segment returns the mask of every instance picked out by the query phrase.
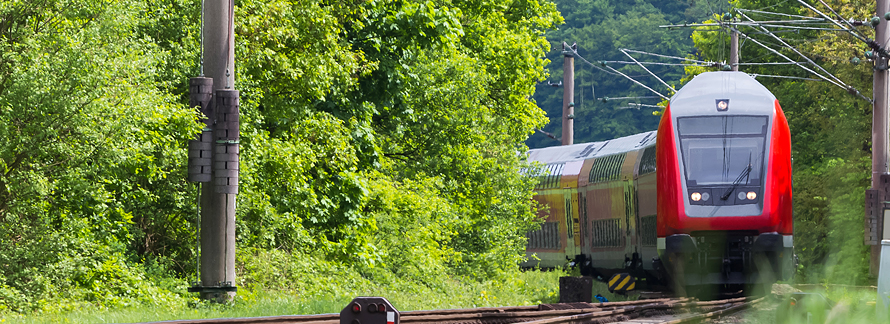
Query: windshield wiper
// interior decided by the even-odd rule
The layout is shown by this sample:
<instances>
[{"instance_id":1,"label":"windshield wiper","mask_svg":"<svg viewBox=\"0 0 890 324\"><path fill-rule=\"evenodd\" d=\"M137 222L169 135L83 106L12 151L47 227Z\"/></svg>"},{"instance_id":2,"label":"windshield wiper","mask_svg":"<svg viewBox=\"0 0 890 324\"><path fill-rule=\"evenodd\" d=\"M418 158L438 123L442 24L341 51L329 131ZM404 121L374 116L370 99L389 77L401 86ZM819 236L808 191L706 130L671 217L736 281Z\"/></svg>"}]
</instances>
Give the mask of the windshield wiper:
<instances>
[{"instance_id":1,"label":"windshield wiper","mask_svg":"<svg viewBox=\"0 0 890 324\"><path fill-rule=\"evenodd\" d=\"M749 163L747 166L737 178L733 183L731 187L727 189L727 191L721 196L721 200L727 200L730 196L736 187L741 183L742 179L745 179L750 173L752 169L752 166L749 161Z\"/></svg>"}]
</instances>

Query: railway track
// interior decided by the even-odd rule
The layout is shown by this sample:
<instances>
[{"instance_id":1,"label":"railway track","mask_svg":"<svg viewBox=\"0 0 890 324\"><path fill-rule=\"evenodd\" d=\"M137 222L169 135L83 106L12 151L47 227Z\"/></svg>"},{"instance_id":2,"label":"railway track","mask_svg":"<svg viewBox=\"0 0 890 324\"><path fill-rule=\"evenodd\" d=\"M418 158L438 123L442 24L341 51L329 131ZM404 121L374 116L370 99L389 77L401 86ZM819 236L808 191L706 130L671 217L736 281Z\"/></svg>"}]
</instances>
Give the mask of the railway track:
<instances>
[{"instance_id":1,"label":"railway track","mask_svg":"<svg viewBox=\"0 0 890 324\"><path fill-rule=\"evenodd\" d=\"M741 310L759 302L764 299L737 298L713 301L698 301L686 298L664 298L658 299L620 302L544 304L536 306L524 306L412 311L400 312L399 323L412 324L441 323L448 324L501 324L516 323L539 324L576 323L656 323L676 324L697 322ZM298 315L240 318L228 318L155 322L167 324L205 324L212 323L237 324L340 324L340 314L321 314L319 315Z\"/></svg>"}]
</instances>

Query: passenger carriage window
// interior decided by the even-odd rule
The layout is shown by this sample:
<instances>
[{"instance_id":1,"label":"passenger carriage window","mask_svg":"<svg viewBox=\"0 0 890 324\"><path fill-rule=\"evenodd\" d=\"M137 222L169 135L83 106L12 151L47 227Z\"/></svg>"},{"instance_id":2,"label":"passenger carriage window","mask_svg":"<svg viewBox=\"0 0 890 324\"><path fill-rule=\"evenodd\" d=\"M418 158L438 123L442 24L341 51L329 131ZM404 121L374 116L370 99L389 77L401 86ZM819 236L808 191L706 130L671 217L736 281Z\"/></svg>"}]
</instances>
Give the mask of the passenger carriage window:
<instances>
[{"instance_id":1,"label":"passenger carriage window","mask_svg":"<svg viewBox=\"0 0 890 324\"><path fill-rule=\"evenodd\" d=\"M625 161L626 153L622 153L603 157L597 157L594 161L593 165L589 174L589 182L592 183L620 180L620 175L621 167Z\"/></svg>"},{"instance_id":2,"label":"passenger carriage window","mask_svg":"<svg viewBox=\"0 0 890 324\"><path fill-rule=\"evenodd\" d=\"M545 166L543 170L543 174L539 175L538 182L534 190L540 190L558 188L560 183L560 179L564 168L566 163L553 163Z\"/></svg>"}]
</instances>

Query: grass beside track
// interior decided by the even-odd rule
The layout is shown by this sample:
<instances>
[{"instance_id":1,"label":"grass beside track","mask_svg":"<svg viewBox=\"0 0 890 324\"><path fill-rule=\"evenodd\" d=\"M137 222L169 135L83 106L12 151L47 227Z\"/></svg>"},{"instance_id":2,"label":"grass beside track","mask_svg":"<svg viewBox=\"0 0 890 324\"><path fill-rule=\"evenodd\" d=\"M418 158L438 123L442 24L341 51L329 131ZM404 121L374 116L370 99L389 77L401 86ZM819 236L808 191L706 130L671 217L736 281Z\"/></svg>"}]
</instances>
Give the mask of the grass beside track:
<instances>
[{"instance_id":1,"label":"grass beside track","mask_svg":"<svg viewBox=\"0 0 890 324\"><path fill-rule=\"evenodd\" d=\"M558 277L567 275L563 270L550 271L533 271L517 272L504 280L479 282L471 280L448 279L443 286L436 288L407 284L393 285L370 284L365 288L336 291L332 288L328 294L305 295L295 292L241 289L233 304L225 305L199 302L191 295L182 303L165 307L138 306L118 309L94 309L83 307L69 312L31 314L26 316L15 314L0 314L0 323L127 323L187 319L221 318L308 314L337 313L355 296L382 296L388 298L399 311L435 309L528 305L558 302ZM601 293L612 301L627 299L609 294L604 284L597 283L594 294Z\"/></svg>"},{"instance_id":2,"label":"grass beside track","mask_svg":"<svg viewBox=\"0 0 890 324\"><path fill-rule=\"evenodd\" d=\"M851 324L882 323L876 319L876 309L874 304L877 295L875 290L867 288L822 286L824 287L807 288L804 292L820 293L835 303L834 307L828 308L817 305L810 305L791 310L788 298L780 296L774 296L766 302L761 303L751 311L742 312L741 323L754 324L780 323L784 324L811 323ZM780 315L781 310L785 310L785 316ZM715 321L712 323L725 323L719 321Z\"/></svg>"}]
</instances>

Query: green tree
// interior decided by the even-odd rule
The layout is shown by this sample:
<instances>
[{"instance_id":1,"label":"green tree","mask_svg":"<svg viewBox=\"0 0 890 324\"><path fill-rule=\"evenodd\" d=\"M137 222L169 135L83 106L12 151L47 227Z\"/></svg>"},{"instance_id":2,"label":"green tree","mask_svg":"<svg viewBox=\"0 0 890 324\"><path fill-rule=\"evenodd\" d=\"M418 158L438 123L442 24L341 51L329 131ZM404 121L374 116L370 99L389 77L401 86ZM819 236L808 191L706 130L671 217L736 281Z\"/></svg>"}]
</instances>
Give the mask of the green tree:
<instances>
[{"instance_id":1,"label":"green tree","mask_svg":"<svg viewBox=\"0 0 890 324\"><path fill-rule=\"evenodd\" d=\"M128 1L71 2L67 1L13 1L0 4L0 76L0 217L3 221L0 231L0 289L8 295L0 301L0 308L9 307L18 310L49 306L44 298L48 296L100 303L139 300L148 301L157 296L138 265L128 264L134 236L143 236L144 220L160 218L177 227L188 223L179 222L188 212L182 166L184 142L196 129L195 113L158 88L152 76L166 56L132 31L139 19L140 3ZM176 233L191 232L187 227L170 229ZM165 253L189 253L180 247Z\"/></svg>"}]
</instances>

